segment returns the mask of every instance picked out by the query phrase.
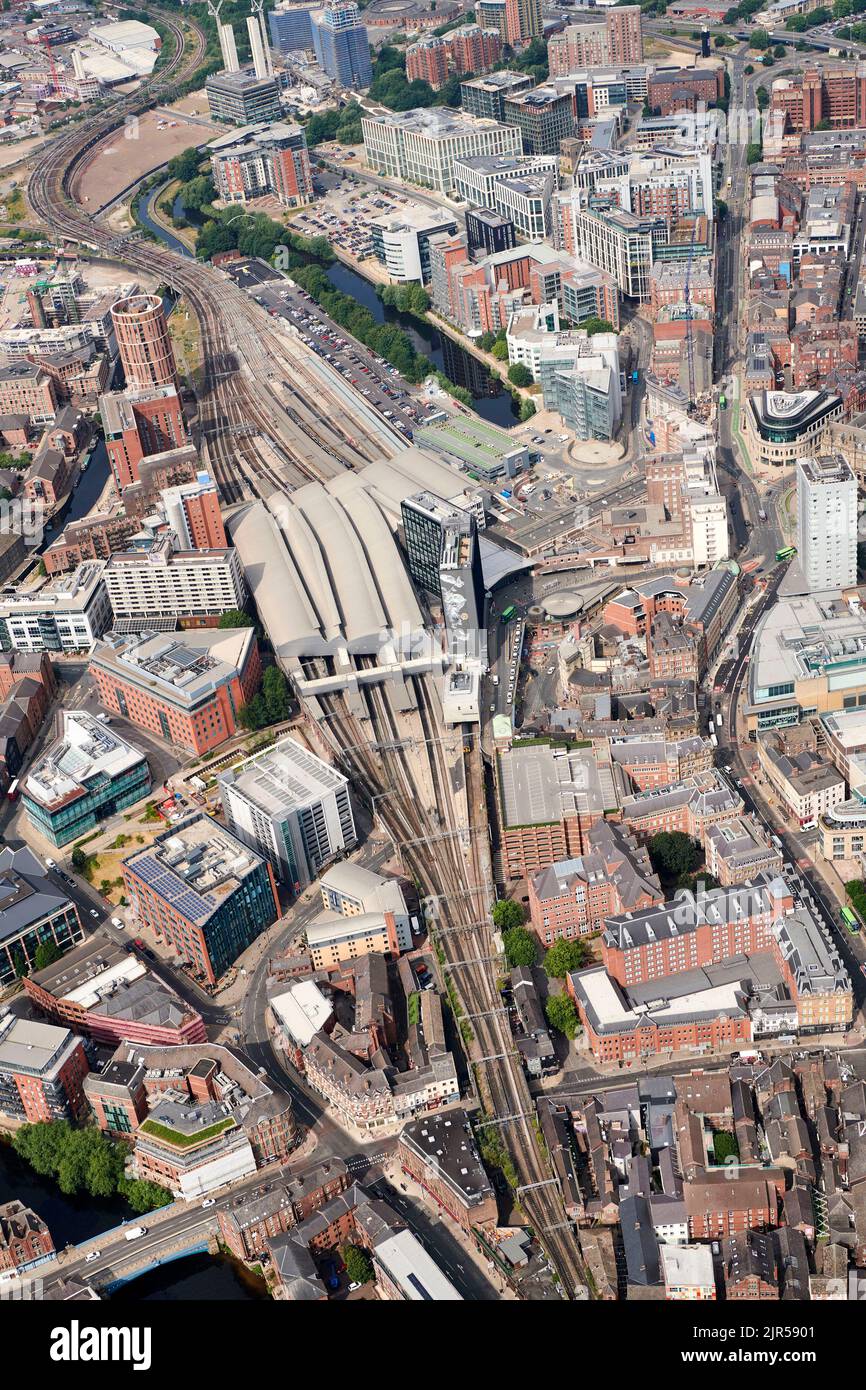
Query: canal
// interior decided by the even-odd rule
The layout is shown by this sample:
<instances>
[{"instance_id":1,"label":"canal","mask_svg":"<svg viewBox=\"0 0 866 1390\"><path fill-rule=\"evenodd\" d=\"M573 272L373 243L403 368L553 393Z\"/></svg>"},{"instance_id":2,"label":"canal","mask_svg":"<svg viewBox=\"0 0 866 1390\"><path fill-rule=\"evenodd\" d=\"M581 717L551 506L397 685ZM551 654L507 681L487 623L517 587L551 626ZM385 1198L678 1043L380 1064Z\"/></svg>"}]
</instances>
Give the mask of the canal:
<instances>
[{"instance_id":1,"label":"canal","mask_svg":"<svg viewBox=\"0 0 866 1390\"><path fill-rule=\"evenodd\" d=\"M16 1154L10 1143L0 1142L0 1204L16 1199L33 1209L47 1224L57 1249L92 1239L137 1215L122 1198L100 1199L89 1196L71 1197L64 1195L51 1179L41 1177ZM119 1289L112 1297L112 1301L190 1300L203 1299L217 1301L261 1299L267 1297L263 1282L229 1257L196 1254L167 1264L144 1275Z\"/></svg>"},{"instance_id":2,"label":"canal","mask_svg":"<svg viewBox=\"0 0 866 1390\"><path fill-rule=\"evenodd\" d=\"M513 426L519 418L519 410L510 391L504 389L498 377L490 373L482 362L431 324L383 305L372 283L353 269L337 261L325 270L334 288L351 297L370 311L376 321L394 323L406 333L416 350L425 356L455 384L471 392L475 412L485 420L505 428ZM140 222L173 249L187 256L191 254L188 247L158 224L152 217L152 204L162 193L158 188L139 196L136 207ZM185 218L193 226L200 218L196 211L187 211L179 194L173 202L173 216Z\"/></svg>"}]
</instances>

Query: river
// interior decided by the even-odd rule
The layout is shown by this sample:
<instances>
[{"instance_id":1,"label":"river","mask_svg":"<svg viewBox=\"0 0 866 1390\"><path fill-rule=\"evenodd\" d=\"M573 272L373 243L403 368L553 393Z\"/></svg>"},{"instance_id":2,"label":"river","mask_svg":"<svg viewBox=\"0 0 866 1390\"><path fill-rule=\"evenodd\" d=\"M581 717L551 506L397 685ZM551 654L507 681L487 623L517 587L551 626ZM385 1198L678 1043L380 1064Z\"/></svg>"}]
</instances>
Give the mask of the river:
<instances>
[{"instance_id":1,"label":"river","mask_svg":"<svg viewBox=\"0 0 866 1390\"><path fill-rule=\"evenodd\" d=\"M34 1210L48 1225L57 1249L92 1239L137 1215L122 1198L65 1197L51 1179L41 1177L6 1143L0 1143L0 1204L16 1198ZM256 1300L266 1297L262 1282L230 1258L197 1254L167 1264L124 1286L112 1296L112 1301L191 1300Z\"/></svg>"},{"instance_id":2,"label":"river","mask_svg":"<svg viewBox=\"0 0 866 1390\"><path fill-rule=\"evenodd\" d=\"M512 427L520 416L511 392L503 388L498 378L490 373L482 362L432 325L411 315L402 314L394 308L384 306L376 293L374 285L357 271L337 261L326 269L327 276L336 289L350 296L369 310L377 322L393 322L407 334L416 350L425 356L454 383L468 390L473 397L473 408L480 417L504 428ZM191 252L185 244L154 221L150 209L152 201L162 195L160 189L138 196L136 213L142 224L173 249L189 256ZM178 195L173 203L173 214L195 225L198 215L185 209Z\"/></svg>"}]
</instances>

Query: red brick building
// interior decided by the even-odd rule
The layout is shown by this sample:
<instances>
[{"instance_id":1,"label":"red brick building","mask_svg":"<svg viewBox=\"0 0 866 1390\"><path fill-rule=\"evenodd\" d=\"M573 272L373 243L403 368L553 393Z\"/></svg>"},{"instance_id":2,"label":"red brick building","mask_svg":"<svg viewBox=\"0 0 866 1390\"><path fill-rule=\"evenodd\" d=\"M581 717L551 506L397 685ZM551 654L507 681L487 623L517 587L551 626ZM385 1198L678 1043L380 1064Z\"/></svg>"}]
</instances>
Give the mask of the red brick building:
<instances>
[{"instance_id":1,"label":"red brick building","mask_svg":"<svg viewBox=\"0 0 866 1390\"><path fill-rule=\"evenodd\" d=\"M779 1226L778 1193L774 1184L761 1175L743 1175L732 1177L729 1172L723 1171L702 1180L684 1184L683 1195L688 1221L688 1233L691 1240L719 1240L742 1232L771 1230Z\"/></svg>"},{"instance_id":2,"label":"red brick building","mask_svg":"<svg viewBox=\"0 0 866 1390\"><path fill-rule=\"evenodd\" d=\"M89 1066L82 1042L68 1029L8 1014L0 1023L0 1109L14 1119L34 1123L59 1119L82 1121L87 1114L84 1084Z\"/></svg>"},{"instance_id":3,"label":"red brick building","mask_svg":"<svg viewBox=\"0 0 866 1390\"><path fill-rule=\"evenodd\" d=\"M37 1214L18 1200L13 1200L0 1205L0 1271L24 1271L51 1257L55 1251L54 1241L47 1226Z\"/></svg>"},{"instance_id":4,"label":"red brick building","mask_svg":"<svg viewBox=\"0 0 866 1390\"><path fill-rule=\"evenodd\" d=\"M659 68L649 80L647 86L647 101L654 114L667 116L678 110L696 111L700 102L711 106L724 95L724 69L721 65L716 68L691 68L687 69Z\"/></svg>"},{"instance_id":5,"label":"red brick building","mask_svg":"<svg viewBox=\"0 0 866 1390\"><path fill-rule=\"evenodd\" d=\"M532 927L545 947L562 938L569 939L594 932L613 914L646 909L663 901L661 886L652 869L647 850L616 824L603 821L589 831L589 851L581 857L552 864L529 881L529 908Z\"/></svg>"},{"instance_id":6,"label":"red brick building","mask_svg":"<svg viewBox=\"0 0 866 1390\"><path fill-rule=\"evenodd\" d=\"M849 129L866 125L866 64L848 64L822 68L806 67L801 75L777 80L772 86L769 115L784 118L786 129L797 132L813 131L825 120L835 129Z\"/></svg>"},{"instance_id":7,"label":"red brick building","mask_svg":"<svg viewBox=\"0 0 866 1390\"><path fill-rule=\"evenodd\" d=\"M106 447L118 494L126 487L140 479L140 463L145 457L162 453L186 445L187 435L179 393L173 384L110 393L100 398L99 407L104 427Z\"/></svg>"},{"instance_id":8,"label":"red brick building","mask_svg":"<svg viewBox=\"0 0 866 1390\"><path fill-rule=\"evenodd\" d=\"M685 890L676 901L639 913L609 917L602 939L602 959L608 974L625 988L729 959L770 949L774 939L772 927L779 914L794 907L793 894L786 888L777 893L767 885L712 889L698 896Z\"/></svg>"},{"instance_id":9,"label":"red brick building","mask_svg":"<svg viewBox=\"0 0 866 1390\"><path fill-rule=\"evenodd\" d=\"M180 386L170 335L162 302L156 295L139 294L119 301L112 306L111 314L120 356L128 389L141 389L171 385L178 391Z\"/></svg>"},{"instance_id":10,"label":"red brick building","mask_svg":"<svg viewBox=\"0 0 866 1390\"><path fill-rule=\"evenodd\" d=\"M133 638L124 643L106 642L96 645L89 665L103 706L197 756L216 748L239 732L238 714L258 690L263 673L254 630L209 628L162 635L142 641Z\"/></svg>"},{"instance_id":11,"label":"red brick building","mask_svg":"<svg viewBox=\"0 0 866 1390\"><path fill-rule=\"evenodd\" d=\"M344 1162L336 1156L291 1177L287 1182L271 1186L270 1191L247 1196L241 1206L220 1209L218 1218L222 1240L237 1258L249 1261L259 1259L270 1237L277 1236L304 1222L348 1187L348 1171Z\"/></svg>"},{"instance_id":12,"label":"red brick building","mask_svg":"<svg viewBox=\"0 0 866 1390\"><path fill-rule=\"evenodd\" d=\"M54 418L60 399L60 395L50 374L40 366L26 361L16 361L0 369L0 415L6 416L25 415L30 422L47 424Z\"/></svg>"}]
</instances>

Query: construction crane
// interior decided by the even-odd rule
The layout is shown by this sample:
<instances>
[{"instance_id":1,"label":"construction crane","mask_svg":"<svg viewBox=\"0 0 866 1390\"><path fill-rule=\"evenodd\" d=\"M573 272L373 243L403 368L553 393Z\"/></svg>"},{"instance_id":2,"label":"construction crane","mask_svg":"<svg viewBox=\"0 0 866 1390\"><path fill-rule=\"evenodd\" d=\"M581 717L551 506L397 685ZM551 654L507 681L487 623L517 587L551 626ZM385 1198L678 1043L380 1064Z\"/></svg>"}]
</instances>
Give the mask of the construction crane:
<instances>
[{"instance_id":1,"label":"construction crane","mask_svg":"<svg viewBox=\"0 0 866 1390\"><path fill-rule=\"evenodd\" d=\"M684 300L686 308L686 354L687 352L689 410L694 410L696 401L696 391L693 330L690 291L690 281L695 248L695 241L697 230L697 216L692 209L692 227L684 289Z\"/></svg>"},{"instance_id":2,"label":"construction crane","mask_svg":"<svg viewBox=\"0 0 866 1390\"><path fill-rule=\"evenodd\" d=\"M47 35L40 39L40 43L44 46L52 81L52 90L55 94L59 94L61 89L59 76L50 39Z\"/></svg>"}]
</instances>

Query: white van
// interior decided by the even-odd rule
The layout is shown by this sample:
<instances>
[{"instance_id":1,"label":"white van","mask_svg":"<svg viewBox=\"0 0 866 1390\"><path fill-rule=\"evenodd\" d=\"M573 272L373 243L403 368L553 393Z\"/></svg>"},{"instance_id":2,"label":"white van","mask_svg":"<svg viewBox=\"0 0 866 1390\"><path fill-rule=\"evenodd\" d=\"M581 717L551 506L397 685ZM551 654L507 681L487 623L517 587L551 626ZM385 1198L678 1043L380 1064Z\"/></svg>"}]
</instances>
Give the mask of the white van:
<instances>
[{"instance_id":1,"label":"white van","mask_svg":"<svg viewBox=\"0 0 866 1390\"><path fill-rule=\"evenodd\" d=\"M136 1226L125 1231L125 1240L129 1242L142 1237L147 1234L147 1228L143 1226Z\"/></svg>"}]
</instances>

